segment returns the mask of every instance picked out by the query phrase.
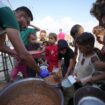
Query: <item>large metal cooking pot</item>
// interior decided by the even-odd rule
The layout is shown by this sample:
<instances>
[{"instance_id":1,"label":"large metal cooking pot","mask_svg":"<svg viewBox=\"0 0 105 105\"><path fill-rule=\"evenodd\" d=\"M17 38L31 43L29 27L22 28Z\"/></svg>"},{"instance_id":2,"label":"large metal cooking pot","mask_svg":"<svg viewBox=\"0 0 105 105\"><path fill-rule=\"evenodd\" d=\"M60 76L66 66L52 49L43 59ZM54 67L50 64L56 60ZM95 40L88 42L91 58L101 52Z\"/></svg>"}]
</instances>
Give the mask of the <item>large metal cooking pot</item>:
<instances>
[{"instance_id":1,"label":"large metal cooking pot","mask_svg":"<svg viewBox=\"0 0 105 105\"><path fill-rule=\"evenodd\" d=\"M83 87L79 89L75 92L74 99L74 105L105 105L105 92L98 88L90 86L85 86L87 87Z\"/></svg>"},{"instance_id":2,"label":"large metal cooking pot","mask_svg":"<svg viewBox=\"0 0 105 105\"><path fill-rule=\"evenodd\" d=\"M21 95L25 94L26 95L30 93L38 93L47 95L54 103L55 101L55 104L53 105L64 105L64 101L62 93L60 90L53 87L44 82L44 81L43 79L35 78L29 78L27 79L20 80L16 82L15 82L2 90L0 93L0 105L7 105L7 103L17 97L17 96L23 94ZM28 96L27 98L29 98Z\"/></svg>"}]
</instances>

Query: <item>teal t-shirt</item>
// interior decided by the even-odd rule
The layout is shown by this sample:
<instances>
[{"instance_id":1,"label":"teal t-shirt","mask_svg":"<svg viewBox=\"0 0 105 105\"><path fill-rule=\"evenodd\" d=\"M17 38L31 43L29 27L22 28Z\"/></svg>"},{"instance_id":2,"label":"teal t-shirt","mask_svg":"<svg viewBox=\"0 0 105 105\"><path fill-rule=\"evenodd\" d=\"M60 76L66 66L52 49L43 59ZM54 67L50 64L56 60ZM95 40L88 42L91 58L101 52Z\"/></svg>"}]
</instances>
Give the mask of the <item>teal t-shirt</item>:
<instances>
[{"instance_id":1,"label":"teal t-shirt","mask_svg":"<svg viewBox=\"0 0 105 105\"><path fill-rule=\"evenodd\" d=\"M11 28L19 30L19 25L14 14L10 8L6 6L1 3L0 4L0 29L1 27L4 31L6 28Z\"/></svg>"},{"instance_id":2,"label":"teal t-shirt","mask_svg":"<svg viewBox=\"0 0 105 105\"><path fill-rule=\"evenodd\" d=\"M28 40L28 36L32 33L35 33L35 35L38 30L36 29L30 28L26 28L22 30L21 33L21 38L25 46L27 46L29 42Z\"/></svg>"}]
</instances>

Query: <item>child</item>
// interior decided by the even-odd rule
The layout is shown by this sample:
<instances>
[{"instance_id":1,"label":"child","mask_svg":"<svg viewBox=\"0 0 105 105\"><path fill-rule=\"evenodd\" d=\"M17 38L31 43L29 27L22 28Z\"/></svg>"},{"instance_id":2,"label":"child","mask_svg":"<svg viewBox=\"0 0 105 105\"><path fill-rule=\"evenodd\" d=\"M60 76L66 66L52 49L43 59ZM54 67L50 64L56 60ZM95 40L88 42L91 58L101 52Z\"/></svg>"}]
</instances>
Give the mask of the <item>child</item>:
<instances>
[{"instance_id":1,"label":"child","mask_svg":"<svg viewBox=\"0 0 105 105\"><path fill-rule=\"evenodd\" d=\"M56 44L57 39L57 35L54 33L50 33L49 36L49 45L47 46L45 51L46 55L44 56L46 56L46 60L47 60L49 66L48 67L49 72L52 72L54 68L58 68L58 46Z\"/></svg>"},{"instance_id":2,"label":"child","mask_svg":"<svg viewBox=\"0 0 105 105\"><path fill-rule=\"evenodd\" d=\"M12 70L10 75L11 79L11 81L12 81L17 79L17 75L20 71L21 72L24 78L28 77L27 71L27 67L24 62L23 62L17 57L15 57L16 62L15 65L15 66Z\"/></svg>"},{"instance_id":3,"label":"child","mask_svg":"<svg viewBox=\"0 0 105 105\"><path fill-rule=\"evenodd\" d=\"M29 43L26 47L28 51L32 51L35 50L33 51L38 50L40 49L40 45L41 44L37 43L37 35L36 37L35 33L30 33L30 36L29 34L28 39ZM36 75L35 71L32 69L28 67L27 69L28 77L35 77ZM38 63L38 59L35 59L36 63Z\"/></svg>"},{"instance_id":4,"label":"child","mask_svg":"<svg viewBox=\"0 0 105 105\"><path fill-rule=\"evenodd\" d=\"M70 34L73 38L74 40L84 32L84 29L81 25L78 24L74 25L71 29Z\"/></svg>"},{"instance_id":5,"label":"child","mask_svg":"<svg viewBox=\"0 0 105 105\"><path fill-rule=\"evenodd\" d=\"M104 40L105 30L102 26L97 26L93 28L93 34L95 34L96 38L99 43L103 45L104 44Z\"/></svg>"},{"instance_id":6,"label":"child","mask_svg":"<svg viewBox=\"0 0 105 105\"><path fill-rule=\"evenodd\" d=\"M75 25L71 28L70 35L73 37L74 41L73 43L75 48L74 51L74 63L75 65L76 61L78 53L78 48L75 41L77 37L81 35L84 31L84 29L81 25L77 24Z\"/></svg>"},{"instance_id":7,"label":"child","mask_svg":"<svg viewBox=\"0 0 105 105\"><path fill-rule=\"evenodd\" d=\"M40 44L38 43L37 42L37 35L36 37L35 33L30 33L29 37L28 35L28 40L29 42L27 46L26 47L28 51L37 50L41 49L40 48Z\"/></svg>"},{"instance_id":8,"label":"child","mask_svg":"<svg viewBox=\"0 0 105 105\"><path fill-rule=\"evenodd\" d=\"M61 68L62 72L62 74L63 78L67 78L70 74L72 74L74 66L74 53L72 49L70 48L69 47L67 41L63 40L59 40L58 43L58 54L59 64L59 68ZM73 89L69 88L71 89L65 88L67 89L63 89L64 101L64 105L69 105L68 100L69 102L69 98L70 100L72 96L73 91L72 93ZM65 61L62 61L63 60Z\"/></svg>"},{"instance_id":9,"label":"child","mask_svg":"<svg viewBox=\"0 0 105 105\"><path fill-rule=\"evenodd\" d=\"M78 37L77 36L76 43L81 53L78 61L76 65L75 66L73 73L73 75L76 75L77 83L76 83L72 86L69 88L64 90L64 93L65 103L68 103L69 99L73 99L71 98L73 97L76 90L82 86L81 83L82 82L84 84L88 84L86 83L91 82L92 76L92 75L96 70L94 66L94 62L98 60L99 60L99 58L95 52L94 51L94 42L95 40L92 34L90 33L85 33L87 32L83 33ZM64 105L68 105L70 104L66 104Z\"/></svg>"},{"instance_id":10,"label":"child","mask_svg":"<svg viewBox=\"0 0 105 105\"><path fill-rule=\"evenodd\" d=\"M103 58L105 56L105 46L104 45L105 42L104 41L105 41L105 29L102 26L97 26L93 28L93 32L95 34L97 41L100 43L102 46L101 46L101 51L103 55ZM102 47L103 46L103 47Z\"/></svg>"},{"instance_id":11,"label":"child","mask_svg":"<svg viewBox=\"0 0 105 105\"><path fill-rule=\"evenodd\" d=\"M64 58L63 71L62 70L63 74L62 72L64 78L65 78L72 73L73 68L73 64L74 60L73 62L74 56L74 54L71 48L69 48L68 43L64 40L59 40L58 43L58 50L59 54L58 52L59 62L59 66L61 69L62 63L61 65L62 61L61 59Z\"/></svg>"},{"instance_id":12,"label":"child","mask_svg":"<svg viewBox=\"0 0 105 105\"><path fill-rule=\"evenodd\" d=\"M42 44L42 46L41 46L43 51L45 51L46 47L49 45L48 41L44 41Z\"/></svg>"},{"instance_id":13,"label":"child","mask_svg":"<svg viewBox=\"0 0 105 105\"><path fill-rule=\"evenodd\" d=\"M89 83L87 82L91 82L92 76L92 74L96 72L97 71L94 65L95 62L99 60L100 60L98 56L94 50L94 45L95 39L94 37L91 33L85 32L80 35L82 36L79 36L76 40L76 42L80 51L81 52L80 57L77 64L76 65L74 69L74 74L78 77L76 78L84 84Z\"/></svg>"},{"instance_id":14,"label":"child","mask_svg":"<svg viewBox=\"0 0 105 105\"><path fill-rule=\"evenodd\" d=\"M44 61L42 62L46 64L48 62L44 62L46 61L45 58L45 52L46 48L49 44L48 41L44 41L41 45L41 50L43 51L42 55L42 59L40 60Z\"/></svg>"},{"instance_id":15,"label":"child","mask_svg":"<svg viewBox=\"0 0 105 105\"><path fill-rule=\"evenodd\" d=\"M58 40L65 39L65 35L62 31L62 29L59 29L58 38Z\"/></svg>"}]
</instances>

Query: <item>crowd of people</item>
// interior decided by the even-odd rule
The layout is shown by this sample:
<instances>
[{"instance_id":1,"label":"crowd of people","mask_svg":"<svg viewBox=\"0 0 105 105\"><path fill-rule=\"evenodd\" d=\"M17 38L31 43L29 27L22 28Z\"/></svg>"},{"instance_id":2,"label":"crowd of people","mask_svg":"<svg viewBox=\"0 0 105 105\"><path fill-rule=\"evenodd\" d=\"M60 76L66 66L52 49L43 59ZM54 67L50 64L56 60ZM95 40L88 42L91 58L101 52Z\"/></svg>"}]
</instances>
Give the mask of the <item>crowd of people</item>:
<instances>
[{"instance_id":1,"label":"crowd of people","mask_svg":"<svg viewBox=\"0 0 105 105\"><path fill-rule=\"evenodd\" d=\"M105 83L105 34L105 0L96 0L90 12L99 22L99 25L95 26L92 33L83 31L85 30L83 26L82 25L76 24L70 29L70 34L73 39L73 42L74 50L72 50L69 44L65 39L65 35L62 31L62 29L60 29L58 34L52 32L47 35L47 32L35 26L30 25L30 23L33 19L33 17L32 13L29 8L23 6L18 8L13 12L11 9L0 2L0 51L10 54L15 60L15 65L10 75L11 79L11 80L15 80L19 72L23 73L23 78L32 77L36 77L36 73L38 75L40 70L39 63L43 63L43 62L47 64L48 64L48 71L51 73L54 69L58 68L63 71L62 72L63 78L67 78L70 75L75 75L77 83L82 85L82 86L90 84L92 85L94 84L98 86L103 89L104 89ZM35 58L28 52L33 51L40 51L38 50L42 51L42 56L41 60L38 60L41 58ZM13 50L9 48L5 45L5 38L7 34L9 40L10 40L14 47L14 50ZM99 49L94 46L95 42L95 37L99 44L103 45L102 49ZM39 30L40 34L38 37L36 34L37 30L38 32ZM32 26L34 28L28 28L28 26ZM64 60L63 65L62 64L62 59ZM42 62L41 61L42 59L44 61Z\"/></svg>"}]
</instances>

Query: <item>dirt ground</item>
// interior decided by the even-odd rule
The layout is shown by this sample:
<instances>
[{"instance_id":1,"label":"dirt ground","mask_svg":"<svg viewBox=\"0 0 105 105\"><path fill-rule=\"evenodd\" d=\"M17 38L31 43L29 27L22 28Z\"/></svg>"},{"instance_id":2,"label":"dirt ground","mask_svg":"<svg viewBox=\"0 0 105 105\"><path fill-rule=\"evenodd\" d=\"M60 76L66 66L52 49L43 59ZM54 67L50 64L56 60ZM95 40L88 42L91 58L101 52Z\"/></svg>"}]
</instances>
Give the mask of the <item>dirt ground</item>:
<instances>
[{"instance_id":1,"label":"dirt ground","mask_svg":"<svg viewBox=\"0 0 105 105\"><path fill-rule=\"evenodd\" d=\"M0 85L0 90L1 90L5 87L6 87L8 83L6 82L1 82Z\"/></svg>"}]
</instances>

